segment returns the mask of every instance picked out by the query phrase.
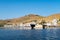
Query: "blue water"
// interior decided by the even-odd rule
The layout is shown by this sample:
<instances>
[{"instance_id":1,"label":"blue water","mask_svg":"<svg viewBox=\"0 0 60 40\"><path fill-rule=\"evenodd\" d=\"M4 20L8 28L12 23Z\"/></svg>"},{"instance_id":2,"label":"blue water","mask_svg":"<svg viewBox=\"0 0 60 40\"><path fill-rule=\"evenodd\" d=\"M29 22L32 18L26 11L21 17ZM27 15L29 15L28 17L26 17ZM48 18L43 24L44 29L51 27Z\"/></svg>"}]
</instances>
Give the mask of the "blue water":
<instances>
[{"instance_id":1,"label":"blue water","mask_svg":"<svg viewBox=\"0 0 60 40\"><path fill-rule=\"evenodd\" d=\"M60 29L46 29L34 30L20 30L8 29L0 29L0 40L60 40Z\"/></svg>"}]
</instances>

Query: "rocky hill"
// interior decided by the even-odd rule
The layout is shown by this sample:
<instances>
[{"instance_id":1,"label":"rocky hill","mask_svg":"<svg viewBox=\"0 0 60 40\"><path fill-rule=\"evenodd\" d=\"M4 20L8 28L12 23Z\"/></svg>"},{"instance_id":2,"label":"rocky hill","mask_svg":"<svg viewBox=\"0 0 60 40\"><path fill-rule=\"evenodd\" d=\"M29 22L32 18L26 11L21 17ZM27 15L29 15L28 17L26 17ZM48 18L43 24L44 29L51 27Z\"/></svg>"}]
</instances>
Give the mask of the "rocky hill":
<instances>
[{"instance_id":1,"label":"rocky hill","mask_svg":"<svg viewBox=\"0 0 60 40\"><path fill-rule=\"evenodd\" d=\"M13 19L7 20L5 20L11 23L22 23L20 22L25 23L33 21L38 21L43 20L41 19L45 17L43 17L38 15L32 14L28 14L30 15L26 15L22 17Z\"/></svg>"},{"instance_id":2,"label":"rocky hill","mask_svg":"<svg viewBox=\"0 0 60 40\"><path fill-rule=\"evenodd\" d=\"M45 21L52 21L54 18L58 20L60 19L60 14L52 14L54 15L47 16L45 19Z\"/></svg>"},{"instance_id":3,"label":"rocky hill","mask_svg":"<svg viewBox=\"0 0 60 40\"><path fill-rule=\"evenodd\" d=\"M55 14L45 17L33 14L28 14L30 15L26 15L22 17L12 19L4 20L0 20L0 24L4 24L11 23L25 23L34 21L38 21L38 22L43 20L48 21L50 21L55 18L58 19L60 19L60 14Z\"/></svg>"}]
</instances>

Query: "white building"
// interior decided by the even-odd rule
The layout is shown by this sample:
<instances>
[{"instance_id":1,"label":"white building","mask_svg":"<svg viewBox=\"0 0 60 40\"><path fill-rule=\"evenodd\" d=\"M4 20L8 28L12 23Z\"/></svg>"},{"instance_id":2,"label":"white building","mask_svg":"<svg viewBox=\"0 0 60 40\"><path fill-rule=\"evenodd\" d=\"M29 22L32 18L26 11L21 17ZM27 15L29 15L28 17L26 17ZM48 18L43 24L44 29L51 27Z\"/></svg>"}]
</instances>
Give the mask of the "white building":
<instances>
[{"instance_id":1,"label":"white building","mask_svg":"<svg viewBox=\"0 0 60 40\"><path fill-rule=\"evenodd\" d=\"M42 29L42 25L38 24L33 28L38 29Z\"/></svg>"},{"instance_id":2,"label":"white building","mask_svg":"<svg viewBox=\"0 0 60 40\"><path fill-rule=\"evenodd\" d=\"M53 25L57 25L57 21L59 21L57 19L53 19L52 22Z\"/></svg>"},{"instance_id":3,"label":"white building","mask_svg":"<svg viewBox=\"0 0 60 40\"><path fill-rule=\"evenodd\" d=\"M8 24L4 25L4 27L13 27L15 25L11 24Z\"/></svg>"}]
</instances>

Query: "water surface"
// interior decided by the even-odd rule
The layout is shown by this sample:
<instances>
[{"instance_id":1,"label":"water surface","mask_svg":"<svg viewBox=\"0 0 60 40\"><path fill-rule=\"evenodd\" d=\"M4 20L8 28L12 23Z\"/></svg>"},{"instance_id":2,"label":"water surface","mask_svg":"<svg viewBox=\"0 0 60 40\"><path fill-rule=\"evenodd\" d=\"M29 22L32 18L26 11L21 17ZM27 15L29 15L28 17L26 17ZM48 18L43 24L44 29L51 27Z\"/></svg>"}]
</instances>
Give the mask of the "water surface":
<instances>
[{"instance_id":1,"label":"water surface","mask_svg":"<svg viewBox=\"0 0 60 40\"><path fill-rule=\"evenodd\" d=\"M30 30L18 30L14 29L16 30L12 29L0 29L0 40L60 40L60 29L56 28L54 29L44 29L34 30L36 29Z\"/></svg>"}]
</instances>

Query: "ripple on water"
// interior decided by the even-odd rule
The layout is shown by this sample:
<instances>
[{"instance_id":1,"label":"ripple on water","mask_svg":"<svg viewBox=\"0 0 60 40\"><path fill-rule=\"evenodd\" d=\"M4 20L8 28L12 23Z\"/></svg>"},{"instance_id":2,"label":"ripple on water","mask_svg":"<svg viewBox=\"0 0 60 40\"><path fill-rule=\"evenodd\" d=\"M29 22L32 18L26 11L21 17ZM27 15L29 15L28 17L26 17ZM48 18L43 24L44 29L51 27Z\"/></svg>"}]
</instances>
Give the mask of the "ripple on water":
<instances>
[{"instance_id":1,"label":"ripple on water","mask_svg":"<svg viewBox=\"0 0 60 40\"><path fill-rule=\"evenodd\" d=\"M60 29L46 29L34 30L36 29L32 30L17 30L11 29L13 30L9 29L0 29L0 40L60 40Z\"/></svg>"}]
</instances>

